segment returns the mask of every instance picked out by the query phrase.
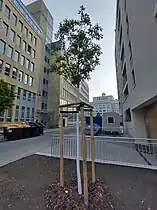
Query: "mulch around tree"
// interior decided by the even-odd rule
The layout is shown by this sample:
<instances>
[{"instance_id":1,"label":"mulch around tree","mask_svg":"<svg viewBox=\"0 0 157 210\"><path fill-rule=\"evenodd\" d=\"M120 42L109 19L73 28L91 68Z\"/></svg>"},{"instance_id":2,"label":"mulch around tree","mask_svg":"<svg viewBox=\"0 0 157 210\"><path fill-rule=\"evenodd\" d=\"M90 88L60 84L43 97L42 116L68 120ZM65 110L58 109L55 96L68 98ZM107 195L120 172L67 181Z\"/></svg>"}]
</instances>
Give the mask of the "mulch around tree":
<instances>
[{"instance_id":1,"label":"mulch around tree","mask_svg":"<svg viewBox=\"0 0 157 210\"><path fill-rule=\"evenodd\" d=\"M57 193L64 196L65 202L66 204L67 199L72 198L68 204L76 205L78 201L77 196L75 161L71 160L65 160L65 187L61 188L58 184L59 164L59 159L45 157L41 156L33 155L0 168L0 210L27 210L31 209L33 210L37 209L41 210L54 209L53 205L57 205L58 199ZM157 190L157 171L136 168L115 166L112 165L96 164L96 176L98 179L95 186L89 180L89 190L90 194L89 198L90 202L88 210L92 209L93 203L97 203L97 198L99 201L99 206L95 205L93 209L140 210L157 210L157 204L156 194ZM86 209L83 205L83 197L79 197L79 205L82 205L81 208L75 207L73 209ZM91 164L88 164L88 169L89 173L87 177L91 177ZM56 210L60 210L63 208L57 207ZM73 208L68 206L69 210ZM104 204L104 207L100 206Z\"/></svg>"}]
</instances>

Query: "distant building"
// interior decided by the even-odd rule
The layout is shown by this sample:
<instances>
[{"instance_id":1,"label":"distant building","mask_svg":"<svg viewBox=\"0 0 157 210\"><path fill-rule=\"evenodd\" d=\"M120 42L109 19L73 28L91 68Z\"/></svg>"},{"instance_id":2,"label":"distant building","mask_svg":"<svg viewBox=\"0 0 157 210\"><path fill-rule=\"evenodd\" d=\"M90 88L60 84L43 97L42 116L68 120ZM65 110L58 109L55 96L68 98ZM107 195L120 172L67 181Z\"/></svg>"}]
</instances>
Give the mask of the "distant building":
<instances>
[{"instance_id":1,"label":"distant building","mask_svg":"<svg viewBox=\"0 0 157 210\"><path fill-rule=\"evenodd\" d=\"M117 99L113 99L115 98L111 95L105 95L105 93L103 93L102 96L93 97L93 102L89 103L94 107L93 114L95 116L99 114L102 116L104 113L109 112L114 112L119 113L119 103Z\"/></svg>"}]
</instances>

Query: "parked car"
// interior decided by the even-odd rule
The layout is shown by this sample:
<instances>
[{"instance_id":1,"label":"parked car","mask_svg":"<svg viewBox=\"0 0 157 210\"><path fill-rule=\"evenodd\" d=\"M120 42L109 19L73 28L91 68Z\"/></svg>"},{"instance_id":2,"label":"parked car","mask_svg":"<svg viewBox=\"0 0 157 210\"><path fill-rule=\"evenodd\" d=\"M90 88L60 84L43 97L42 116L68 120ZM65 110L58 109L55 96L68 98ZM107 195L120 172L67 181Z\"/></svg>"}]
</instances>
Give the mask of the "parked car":
<instances>
[{"instance_id":1,"label":"parked car","mask_svg":"<svg viewBox=\"0 0 157 210\"><path fill-rule=\"evenodd\" d=\"M98 135L98 134L101 129L101 127L99 125L95 124L93 124L94 131L94 135ZM87 124L86 125L85 131L86 135L90 135L90 132L91 126Z\"/></svg>"}]
</instances>

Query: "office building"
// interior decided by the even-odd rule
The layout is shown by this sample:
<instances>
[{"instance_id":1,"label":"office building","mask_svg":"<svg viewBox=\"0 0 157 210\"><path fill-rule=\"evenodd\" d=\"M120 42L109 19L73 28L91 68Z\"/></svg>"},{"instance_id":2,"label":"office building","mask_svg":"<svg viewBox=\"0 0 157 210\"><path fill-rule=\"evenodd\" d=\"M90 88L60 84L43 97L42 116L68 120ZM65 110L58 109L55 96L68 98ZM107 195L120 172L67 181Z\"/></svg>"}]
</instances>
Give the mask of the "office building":
<instances>
[{"instance_id":1,"label":"office building","mask_svg":"<svg viewBox=\"0 0 157 210\"><path fill-rule=\"evenodd\" d=\"M74 103L78 102L78 97L80 101L85 101L83 102L89 103L89 87L86 81L83 81L81 82L79 90L74 86L70 83L71 82L66 80L61 76L60 76L55 73L50 73L49 76L49 81L48 92L48 124L55 127L58 126L59 122L59 105L70 103ZM61 53L61 50L59 42L55 42L51 44L51 49L52 51L56 49L57 47L58 53ZM75 120L75 116L73 113L73 116L69 117L71 120ZM52 62L53 62L55 58L53 59L52 57Z\"/></svg>"},{"instance_id":2,"label":"office building","mask_svg":"<svg viewBox=\"0 0 157 210\"><path fill-rule=\"evenodd\" d=\"M156 57L157 53L157 44L156 40L157 34L157 1L153 0L118 0L117 3L116 19L115 42L115 55L117 78L118 93L119 97L120 104L120 108L123 115L124 128L127 133L132 136L137 137L142 137L157 138L157 79L157 61Z\"/></svg>"},{"instance_id":3,"label":"office building","mask_svg":"<svg viewBox=\"0 0 157 210\"><path fill-rule=\"evenodd\" d=\"M1 0L0 3L0 43L0 79L2 79L10 85L10 87L15 89L16 96L13 107L5 112L6 113L1 113L0 121L17 121L34 120L36 117L36 110L37 102L36 98L37 94L39 79L43 65L42 59L43 53L43 45L42 32L40 27L32 17L27 10L24 4L19 0Z\"/></svg>"},{"instance_id":4,"label":"office building","mask_svg":"<svg viewBox=\"0 0 157 210\"><path fill-rule=\"evenodd\" d=\"M38 97L39 105L37 109L38 109L38 120L41 121L45 122L48 126L47 119L48 121L48 112L47 108L48 100L48 91L49 82L51 83L50 79L49 81L49 76L48 71L50 67L51 53L51 46L53 35L53 18L51 14L47 8L43 0L37 0L27 6L28 11L29 11L39 25L41 27L44 39L44 45L45 47L43 57L44 61L44 65L42 73L40 79L38 94Z\"/></svg>"},{"instance_id":5,"label":"office building","mask_svg":"<svg viewBox=\"0 0 157 210\"><path fill-rule=\"evenodd\" d=\"M107 95L104 93L103 92L102 96L93 97L93 102L89 103L94 107L93 112L93 114L94 116L101 115L101 117L104 113L109 112L114 112L119 113L119 103L117 99L113 99L115 98L111 95Z\"/></svg>"}]
</instances>

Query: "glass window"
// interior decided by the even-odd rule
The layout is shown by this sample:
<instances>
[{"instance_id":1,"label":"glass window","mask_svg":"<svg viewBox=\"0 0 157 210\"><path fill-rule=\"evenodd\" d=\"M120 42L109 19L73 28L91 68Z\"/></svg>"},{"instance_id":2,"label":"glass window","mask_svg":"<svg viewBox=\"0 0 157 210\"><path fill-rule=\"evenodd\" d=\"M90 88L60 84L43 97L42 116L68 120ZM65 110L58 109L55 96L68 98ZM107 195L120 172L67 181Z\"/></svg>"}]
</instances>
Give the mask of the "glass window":
<instances>
[{"instance_id":1,"label":"glass window","mask_svg":"<svg viewBox=\"0 0 157 210\"><path fill-rule=\"evenodd\" d=\"M30 60L26 59L26 68L29 69L30 67Z\"/></svg>"},{"instance_id":2,"label":"glass window","mask_svg":"<svg viewBox=\"0 0 157 210\"><path fill-rule=\"evenodd\" d=\"M25 58L22 54L21 56L20 63L23 67L25 64Z\"/></svg>"},{"instance_id":3,"label":"glass window","mask_svg":"<svg viewBox=\"0 0 157 210\"><path fill-rule=\"evenodd\" d=\"M45 66L44 68L44 72L47 73L47 70Z\"/></svg>"},{"instance_id":4,"label":"glass window","mask_svg":"<svg viewBox=\"0 0 157 210\"><path fill-rule=\"evenodd\" d=\"M3 60L0 60L0 73L3 69L3 62L4 64Z\"/></svg>"},{"instance_id":5,"label":"glass window","mask_svg":"<svg viewBox=\"0 0 157 210\"><path fill-rule=\"evenodd\" d=\"M8 30L9 26L4 22L3 21L3 26L4 32L7 37L8 34Z\"/></svg>"},{"instance_id":6,"label":"glass window","mask_svg":"<svg viewBox=\"0 0 157 210\"><path fill-rule=\"evenodd\" d=\"M0 10L2 10L3 2L3 0L0 0Z\"/></svg>"},{"instance_id":7,"label":"glass window","mask_svg":"<svg viewBox=\"0 0 157 210\"><path fill-rule=\"evenodd\" d=\"M26 51L26 47L27 45L25 41L23 41L22 44L22 48L25 52Z\"/></svg>"},{"instance_id":8,"label":"glass window","mask_svg":"<svg viewBox=\"0 0 157 210\"><path fill-rule=\"evenodd\" d=\"M11 41L14 41L15 39L15 33L11 28L10 32L10 36L9 37Z\"/></svg>"},{"instance_id":9,"label":"glass window","mask_svg":"<svg viewBox=\"0 0 157 210\"><path fill-rule=\"evenodd\" d=\"M16 112L15 117L18 118L19 116L19 106L17 104L16 108Z\"/></svg>"},{"instance_id":10,"label":"glass window","mask_svg":"<svg viewBox=\"0 0 157 210\"><path fill-rule=\"evenodd\" d=\"M10 75L11 65L6 63L5 68L5 75L9 76Z\"/></svg>"},{"instance_id":11,"label":"glass window","mask_svg":"<svg viewBox=\"0 0 157 210\"><path fill-rule=\"evenodd\" d=\"M7 46L6 49L6 55L10 58L12 58L13 50L14 49L10 46Z\"/></svg>"},{"instance_id":12,"label":"glass window","mask_svg":"<svg viewBox=\"0 0 157 210\"><path fill-rule=\"evenodd\" d=\"M36 94L34 92L33 94L33 98L35 101L36 97Z\"/></svg>"},{"instance_id":13,"label":"glass window","mask_svg":"<svg viewBox=\"0 0 157 210\"><path fill-rule=\"evenodd\" d=\"M16 39L16 43L20 48L21 44L21 37L17 35Z\"/></svg>"},{"instance_id":14,"label":"glass window","mask_svg":"<svg viewBox=\"0 0 157 210\"><path fill-rule=\"evenodd\" d=\"M29 39L32 43L33 37L33 35L30 31L29 33Z\"/></svg>"},{"instance_id":15,"label":"glass window","mask_svg":"<svg viewBox=\"0 0 157 210\"><path fill-rule=\"evenodd\" d=\"M6 43L2 40L0 40L0 53L5 53L5 51Z\"/></svg>"},{"instance_id":16,"label":"glass window","mask_svg":"<svg viewBox=\"0 0 157 210\"><path fill-rule=\"evenodd\" d=\"M28 49L27 50L28 54L32 54L31 53L32 49L31 51L31 47L32 46L28 45Z\"/></svg>"},{"instance_id":17,"label":"glass window","mask_svg":"<svg viewBox=\"0 0 157 210\"><path fill-rule=\"evenodd\" d=\"M35 110L36 109L32 108L32 115L31 113L32 119L34 119Z\"/></svg>"},{"instance_id":18,"label":"glass window","mask_svg":"<svg viewBox=\"0 0 157 210\"><path fill-rule=\"evenodd\" d=\"M17 16L14 14L13 13L12 20L13 25L15 25L16 27L17 23Z\"/></svg>"},{"instance_id":19,"label":"glass window","mask_svg":"<svg viewBox=\"0 0 157 210\"><path fill-rule=\"evenodd\" d=\"M30 68L31 71L34 72L34 63L31 63Z\"/></svg>"},{"instance_id":20,"label":"glass window","mask_svg":"<svg viewBox=\"0 0 157 210\"><path fill-rule=\"evenodd\" d=\"M5 6L5 15L6 15L9 20L10 18L11 10L10 9L6 4Z\"/></svg>"},{"instance_id":21,"label":"glass window","mask_svg":"<svg viewBox=\"0 0 157 210\"><path fill-rule=\"evenodd\" d=\"M19 60L19 54L20 56L19 52L15 51L14 54L14 61L18 62Z\"/></svg>"},{"instance_id":22,"label":"glass window","mask_svg":"<svg viewBox=\"0 0 157 210\"><path fill-rule=\"evenodd\" d=\"M24 76L24 84L28 84L28 79L29 77L26 73Z\"/></svg>"},{"instance_id":23,"label":"glass window","mask_svg":"<svg viewBox=\"0 0 157 210\"><path fill-rule=\"evenodd\" d=\"M32 50L32 58L35 58L36 54L36 51L34 50Z\"/></svg>"},{"instance_id":24,"label":"glass window","mask_svg":"<svg viewBox=\"0 0 157 210\"><path fill-rule=\"evenodd\" d=\"M29 86L33 86L33 77L30 76L29 79Z\"/></svg>"},{"instance_id":25,"label":"glass window","mask_svg":"<svg viewBox=\"0 0 157 210\"><path fill-rule=\"evenodd\" d=\"M21 94L21 88L18 87L17 99L18 98L20 98Z\"/></svg>"},{"instance_id":26,"label":"glass window","mask_svg":"<svg viewBox=\"0 0 157 210\"><path fill-rule=\"evenodd\" d=\"M19 28L22 33L23 28L23 24L20 20L19 23Z\"/></svg>"},{"instance_id":27,"label":"glass window","mask_svg":"<svg viewBox=\"0 0 157 210\"><path fill-rule=\"evenodd\" d=\"M25 107L22 106L21 113L21 119L24 119L25 115Z\"/></svg>"},{"instance_id":28,"label":"glass window","mask_svg":"<svg viewBox=\"0 0 157 210\"><path fill-rule=\"evenodd\" d=\"M24 28L23 32L26 37L28 36L28 31L27 27L24 27Z\"/></svg>"},{"instance_id":29,"label":"glass window","mask_svg":"<svg viewBox=\"0 0 157 210\"><path fill-rule=\"evenodd\" d=\"M30 113L30 107L27 107L27 109L26 118L29 119Z\"/></svg>"},{"instance_id":30,"label":"glass window","mask_svg":"<svg viewBox=\"0 0 157 210\"><path fill-rule=\"evenodd\" d=\"M26 97L27 91L25 90L23 90L23 97Z\"/></svg>"},{"instance_id":31,"label":"glass window","mask_svg":"<svg viewBox=\"0 0 157 210\"><path fill-rule=\"evenodd\" d=\"M43 102L41 105L41 109L44 109L45 105Z\"/></svg>"},{"instance_id":32,"label":"glass window","mask_svg":"<svg viewBox=\"0 0 157 210\"><path fill-rule=\"evenodd\" d=\"M28 101L32 101L31 100L32 95L30 91L28 94Z\"/></svg>"},{"instance_id":33,"label":"glass window","mask_svg":"<svg viewBox=\"0 0 157 210\"><path fill-rule=\"evenodd\" d=\"M33 45L36 46L37 42L37 41L36 37L33 37Z\"/></svg>"},{"instance_id":34,"label":"glass window","mask_svg":"<svg viewBox=\"0 0 157 210\"><path fill-rule=\"evenodd\" d=\"M19 81L22 82L23 80L23 72L21 71L19 71Z\"/></svg>"},{"instance_id":35,"label":"glass window","mask_svg":"<svg viewBox=\"0 0 157 210\"><path fill-rule=\"evenodd\" d=\"M17 79L17 74L18 70L17 69L13 67L12 76L12 78Z\"/></svg>"},{"instance_id":36,"label":"glass window","mask_svg":"<svg viewBox=\"0 0 157 210\"><path fill-rule=\"evenodd\" d=\"M47 84L46 83L45 77L43 80L43 84Z\"/></svg>"},{"instance_id":37,"label":"glass window","mask_svg":"<svg viewBox=\"0 0 157 210\"><path fill-rule=\"evenodd\" d=\"M114 117L108 117L108 122L109 124L113 124L114 122Z\"/></svg>"}]
</instances>

